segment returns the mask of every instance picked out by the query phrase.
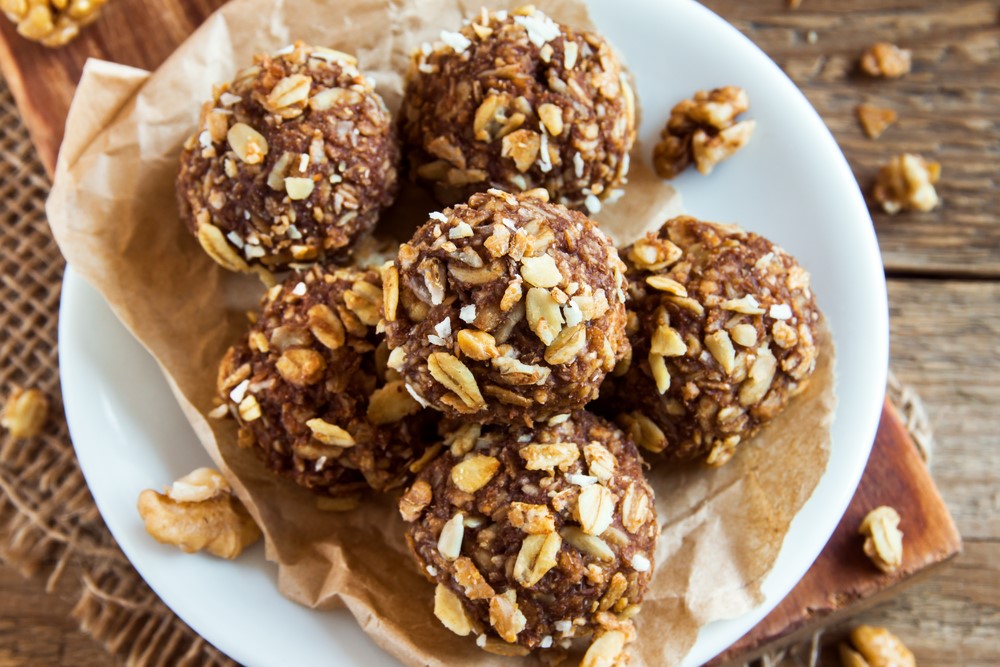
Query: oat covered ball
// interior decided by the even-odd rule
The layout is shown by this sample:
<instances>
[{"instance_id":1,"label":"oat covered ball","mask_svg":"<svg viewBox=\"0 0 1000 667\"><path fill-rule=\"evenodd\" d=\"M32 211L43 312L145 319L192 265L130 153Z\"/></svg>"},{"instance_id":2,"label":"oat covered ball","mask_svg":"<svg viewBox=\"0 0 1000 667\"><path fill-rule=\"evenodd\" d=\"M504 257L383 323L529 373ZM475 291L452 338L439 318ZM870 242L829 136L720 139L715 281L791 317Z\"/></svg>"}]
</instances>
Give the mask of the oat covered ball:
<instances>
[{"instance_id":1,"label":"oat covered ball","mask_svg":"<svg viewBox=\"0 0 1000 667\"><path fill-rule=\"evenodd\" d=\"M382 298L380 274L376 269L353 268L323 269L317 265L271 289L264 298L261 311L245 338L229 349L220 365L218 383L220 398L239 422L239 445L253 448L270 469L320 493L333 496L348 496L370 488L382 491L401 486L409 479L411 465L419 469L428 444L436 438L436 413L423 409L409 396L397 374L385 367L386 350L376 333Z\"/></svg>"},{"instance_id":2,"label":"oat covered ball","mask_svg":"<svg viewBox=\"0 0 1000 667\"><path fill-rule=\"evenodd\" d=\"M545 187L555 202L596 213L605 198L616 196L629 168L629 153L635 137L635 105L633 91L611 47L601 36L560 25L530 5L513 11L483 12L456 32L442 31L440 40L414 54L408 75L401 114L401 133L414 177L433 186L438 198L447 205L467 198L471 193L495 187L513 192Z\"/></svg>"},{"instance_id":3,"label":"oat covered ball","mask_svg":"<svg viewBox=\"0 0 1000 667\"><path fill-rule=\"evenodd\" d=\"M643 476L641 458L631 439L610 423L583 410L551 420L534 430L521 426L463 424L444 440L450 449L424 469L400 500L400 511L407 524L406 539L424 574L437 585L434 613L445 626L460 635L476 634L478 645L494 652L523 653L525 649L565 646L569 639L615 630L628 632L652 574L652 562L659 531L651 489Z\"/></svg>"},{"instance_id":4,"label":"oat covered ball","mask_svg":"<svg viewBox=\"0 0 1000 667\"><path fill-rule=\"evenodd\" d=\"M240 72L233 82L216 86L213 99L204 106L198 130L184 144L176 186L181 218L213 259L230 271L280 271L303 263L344 258L356 239L373 229L380 211L392 203L396 193L399 152L389 113L370 80L358 70L356 58L330 49L306 46L300 42L273 56L259 55L252 66Z\"/></svg>"},{"instance_id":5,"label":"oat covered ball","mask_svg":"<svg viewBox=\"0 0 1000 667\"><path fill-rule=\"evenodd\" d=\"M601 380L627 352L624 265L607 237L585 215L548 202L544 190L515 195L494 190L473 195L467 203L435 214L401 247L394 266L386 273L385 315L390 367L401 374L414 398L447 414L482 423L532 422L577 409L596 397Z\"/></svg>"},{"instance_id":6,"label":"oat covered ball","mask_svg":"<svg viewBox=\"0 0 1000 667\"><path fill-rule=\"evenodd\" d=\"M732 226L703 222L690 217L677 217L622 252L629 267L631 360L626 370L624 363L602 389L601 399L642 447L675 460L701 459L718 466L730 459L741 441L749 437L805 388L818 356L817 333L820 315L809 286L809 275L791 256L763 237Z\"/></svg>"}]
</instances>

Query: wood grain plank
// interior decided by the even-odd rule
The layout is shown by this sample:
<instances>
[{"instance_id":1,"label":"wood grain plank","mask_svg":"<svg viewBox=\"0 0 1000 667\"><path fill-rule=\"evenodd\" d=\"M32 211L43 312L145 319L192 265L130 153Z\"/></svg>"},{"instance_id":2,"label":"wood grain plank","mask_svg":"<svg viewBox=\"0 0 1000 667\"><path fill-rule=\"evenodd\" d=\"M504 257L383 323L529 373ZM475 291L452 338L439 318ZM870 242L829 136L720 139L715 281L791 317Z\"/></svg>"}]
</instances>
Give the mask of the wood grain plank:
<instances>
[{"instance_id":1,"label":"wood grain plank","mask_svg":"<svg viewBox=\"0 0 1000 667\"><path fill-rule=\"evenodd\" d=\"M52 174L72 95L87 58L100 58L146 69L154 69L215 9L226 0L185 0L181 2L157 3L144 0L115 0L104 7L100 19L83 30L78 38L63 48L51 49L22 38L8 21L0 19L0 68L11 89L46 170Z\"/></svg>"},{"instance_id":2,"label":"wood grain plank","mask_svg":"<svg viewBox=\"0 0 1000 667\"><path fill-rule=\"evenodd\" d=\"M996 1L909 2L888 0L805 0L799 11L788 11L783 1L745 2L738 0L707 0L703 3L733 23L782 66L818 110L845 153L862 188L867 191L881 163L899 152L919 152L942 163L943 173L938 189L944 204L934 212L890 215L872 210L887 271L922 274L1000 276L1000 84L1000 7ZM871 80L855 72L857 58L868 45L883 39L913 50L913 72L897 81ZM866 138L855 119L855 107L863 101L895 108L901 119L876 142ZM809 31L815 32L815 44L808 40Z\"/></svg>"}]
</instances>

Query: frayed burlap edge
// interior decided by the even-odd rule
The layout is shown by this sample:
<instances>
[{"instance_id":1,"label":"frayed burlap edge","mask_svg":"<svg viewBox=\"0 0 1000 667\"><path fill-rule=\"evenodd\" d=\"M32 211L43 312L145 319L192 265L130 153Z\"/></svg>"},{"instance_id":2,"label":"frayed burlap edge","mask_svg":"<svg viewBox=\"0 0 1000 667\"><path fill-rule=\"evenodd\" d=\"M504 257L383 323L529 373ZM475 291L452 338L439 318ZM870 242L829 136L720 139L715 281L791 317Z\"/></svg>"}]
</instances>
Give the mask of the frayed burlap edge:
<instances>
[{"instance_id":1,"label":"frayed burlap edge","mask_svg":"<svg viewBox=\"0 0 1000 667\"><path fill-rule=\"evenodd\" d=\"M70 443L61 405L57 355L57 315L64 262L48 230L43 208L49 185L5 83L0 78L0 270L0 304L0 399L6 398L14 385L39 388L53 400L52 415L44 434L28 441L15 441L5 434L0 437L0 561L19 569L25 576L45 577L47 590L53 592L67 570L81 573L69 588L77 601L72 613L82 630L94 637L124 664L139 667L218 667L236 665L180 621L142 580L114 542L92 500ZM929 461L934 444L927 416L917 394L890 374L888 392L925 459ZM809 641L751 663L763 667L787 663L816 667L821 647L821 632Z\"/></svg>"}]
</instances>

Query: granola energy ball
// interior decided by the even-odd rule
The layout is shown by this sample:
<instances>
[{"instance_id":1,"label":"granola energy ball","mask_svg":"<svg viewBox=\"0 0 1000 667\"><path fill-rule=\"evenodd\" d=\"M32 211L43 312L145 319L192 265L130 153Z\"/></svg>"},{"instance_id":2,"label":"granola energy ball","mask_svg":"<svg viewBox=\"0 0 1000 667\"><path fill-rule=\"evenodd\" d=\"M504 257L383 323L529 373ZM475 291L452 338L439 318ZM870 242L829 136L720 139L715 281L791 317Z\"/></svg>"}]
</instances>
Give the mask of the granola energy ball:
<instances>
[{"instance_id":1,"label":"granola energy ball","mask_svg":"<svg viewBox=\"0 0 1000 667\"><path fill-rule=\"evenodd\" d=\"M283 285L272 288L263 300L262 311L246 337L228 350L219 368L218 391L225 404L239 421L239 445L254 448L269 468L312 490L332 496L349 495L368 488L385 490L400 486L408 479L410 465L419 463L428 443L437 436L435 413L422 410L406 391L396 373L385 368L386 351L376 335L382 297L380 276L376 269L325 269L315 266L303 274L294 274Z\"/></svg>"},{"instance_id":2,"label":"granola energy ball","mask_svg":"<svg viewBox=\"0 0 1000 667\"><path fill-rule=\"evenodd\" d=\"M254 65L240 72L232 83L219 85L203 110L198 131L185 142L176 186L181 217L213 260L233 271L247 271L254 267L279 272L297 263L337 259L349 252L355 239L373 228L381 210L393 202L397 187L398 149L388 111L370 81L358 70L355 58L331 49L311 47L298 43L278 54L256 56Z\"/></svg>"},{"instance_id":3,"label":"granola energy ball","mask_svg":"<svg viewBox=\"0 0 1000 667\"><path fill-rule=\"evenodd\" d=\"M401 132L415 178L433 184L437 195L446 205L466 199L471 193L494 187L510 191L522 191L541 187L547 189L554 202L596 213L604 200L624 182L629 166L629 152L635 137L635 104L632 90L611 47L601 36L562 26L531 6L512 11L484 12L456 32L442 31L440 40L414 54L407 81L401 114Z\"/></svg>"},{"instance_id":4,"label":"granola energy ball","mask_svg":"<svg viewBox=\"0 0 1000 667\"><path fill-rule=\"evenodd\" d=\"M741 440L754 434L760 426L783 409L790 399L805 388L817 357L816 335L820 315L810 290L808 274L792 257L766 239L736 227L703 222L689 217L678 217L623 251L629 266L631 364L602 388L602 398L619 416L619 421L643 448L676 459L705 458L710 465L721 465L730 459Z\"/></svg>"},{"instance_id":5,"label":"granola energy ball","mask_svg":"<svg viewBox=\"0 0 1000 667\"><path fill-rule=\"evenodd\" d=\"M423 572L436 584L435 614L447 628L460 635L477 634L479 646L494 652L522 654L528 649L567 645L570 638L618 631L629 637L633 632L630 619L638 610L652 573L652 561L659 530L651 490L642 473L642 461L633 442L610 423L580 410L533 430L521 426L465 424L448 435L449 450L429 465L400 499L400 513L408 523L406 539Z\"/></svg>"},{"instance_id":6,"label":"granola energy ball","mask_svg":"<svg viewBox=\"0 0 1000 667\"><path fill-rule=\"evenodd\" d=\"M401 374L414 398L446 413L482 423L518 421L526 424L577 409L596 397L601 380L627 352L624 265L606 236L584 215L545 201L545 190L514 195L492 190L473 195L468 203L432 215L408 243L402 244L394 266L386 272L385 315L390 367Z\"/></svg>"}]
</instances>

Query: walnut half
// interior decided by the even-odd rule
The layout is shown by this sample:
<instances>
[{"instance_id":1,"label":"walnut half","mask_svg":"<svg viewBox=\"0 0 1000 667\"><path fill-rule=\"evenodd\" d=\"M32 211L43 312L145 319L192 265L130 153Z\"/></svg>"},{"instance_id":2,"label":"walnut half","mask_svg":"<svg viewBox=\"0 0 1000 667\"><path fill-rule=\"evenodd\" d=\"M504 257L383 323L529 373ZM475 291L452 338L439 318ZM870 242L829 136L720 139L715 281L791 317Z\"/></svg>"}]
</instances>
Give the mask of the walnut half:
<instances>
[{"instance_id":1,"label":"walnut half","mask_svg":"<svg viewBox=\"0 0 1000 667\"><path fill-rule=\"evenodd\" d=\"M880 204L886 213L893 214L906 210L927 212L937 207L940 201L934 185L939 180L941 168L939 163L929 161L921 156L907 153L896 156L881 167L872 190L872 198Z\"/></svg>"},{"instance_id":2,"label":"walnut half","mask_svg":"<svg viewBox=\"0 0 1000 667\"><path fill-rule=\"evenodd\" d=\"M137 506L148 533L159 542L176 546L186 553L193 553L203 549L216 556L233 560L247 547L259 539L261 532L240 501L231 493L231 489L222 474L207 468L200 468L178 480L162 494L147 488L139 496Z\"/></svg>"},{"instance_id":3,"label":"walnut half","mask_svg":"<svg viewBox=\"0 0 1000 667\"><path fill-rule=\"evenodd\" d=\"M748 143L755 127L755 120L736 122L736 117L749 109L749 101L746 91L739 87L728 86L708 91L698 91L693 98L684 100L674 106L669 119L653 152L653 162L658 175L666 179L673 179L693 162L700 173L708 175L716 165L730 157Z\"/></svg>"},{"instance_id":4,"label":"walnut half","mask_svg":"<svg viewBox=\"0 0 1000 667\"><path fill-rule=\"evenodd\" d=\"M867 514L859 527L859 533L865 536L864 552L881 571L889 573L896 571L902 563L903 553L903 535L898 526L901 517L892 507L880 506Z\"/></svg>"}]
</instances>

